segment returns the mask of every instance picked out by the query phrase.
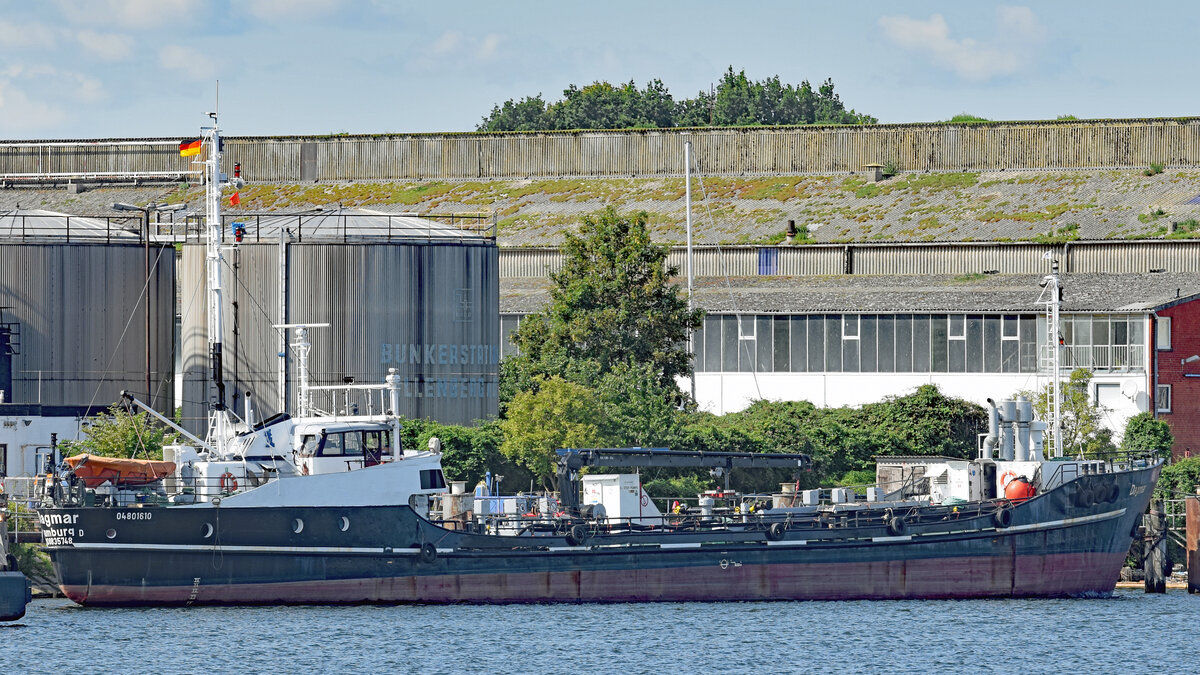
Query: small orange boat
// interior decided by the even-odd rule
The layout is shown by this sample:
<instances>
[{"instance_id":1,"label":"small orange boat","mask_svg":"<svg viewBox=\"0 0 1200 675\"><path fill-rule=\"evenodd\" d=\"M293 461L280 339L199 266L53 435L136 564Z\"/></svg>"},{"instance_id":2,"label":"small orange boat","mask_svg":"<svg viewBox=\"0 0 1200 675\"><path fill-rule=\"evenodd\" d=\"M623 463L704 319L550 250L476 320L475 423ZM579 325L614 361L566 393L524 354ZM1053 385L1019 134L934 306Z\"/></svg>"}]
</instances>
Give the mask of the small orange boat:
<instances>
[{"instance_id":1,"label":"small orange boat","mask_svg":"<svg viewBox=\"0 0 1200 675\"><path fill-rule=\"evenodd\" d=\"M85 453L70 457L65 460L80 480L89 488L95 488L110 480L114 486L119 485L131 486L148 484L161 479L173 473L176 467L175 462L117 458L96 456Z\"/></svg>"}]
</instances>

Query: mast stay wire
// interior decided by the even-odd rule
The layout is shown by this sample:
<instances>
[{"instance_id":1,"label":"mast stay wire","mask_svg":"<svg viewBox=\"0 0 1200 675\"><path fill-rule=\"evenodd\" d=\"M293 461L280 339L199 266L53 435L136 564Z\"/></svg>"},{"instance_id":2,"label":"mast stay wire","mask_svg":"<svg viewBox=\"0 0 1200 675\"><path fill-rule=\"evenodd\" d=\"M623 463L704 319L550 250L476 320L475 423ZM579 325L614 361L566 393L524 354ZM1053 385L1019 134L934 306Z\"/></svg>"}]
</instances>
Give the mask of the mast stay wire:
<instances>
[{"instance_id":1,"label":"mast stay wire","mask_svg":"<svg viewBox=\"0 0 1200 675\"><path fill-rule=\"evenodd\" d=\"M112 364L118 352L122 345L134 318L138 311L138 305L143 301L148 302L148 289L151 275L147 275L141 291L135 304L126 321L123 329L107 361L94 390L88 405L89 409L94 405L99 394L100 389L107 380L110 373ZM155 270L161 258L163 251L166 247L161 247L155 260Z\"/></svg>"}]
</instances>

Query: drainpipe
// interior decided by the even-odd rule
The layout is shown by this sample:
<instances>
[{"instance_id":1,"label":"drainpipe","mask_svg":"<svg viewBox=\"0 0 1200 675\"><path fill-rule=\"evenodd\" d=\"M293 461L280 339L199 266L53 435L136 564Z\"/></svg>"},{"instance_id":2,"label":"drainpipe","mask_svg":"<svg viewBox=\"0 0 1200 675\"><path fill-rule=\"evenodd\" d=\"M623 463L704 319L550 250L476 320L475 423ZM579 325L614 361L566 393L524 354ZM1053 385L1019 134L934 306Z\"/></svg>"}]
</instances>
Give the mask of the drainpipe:
<instances>
[{"instance_id":1,"label":"drainpipe","mask_svg":"<svg viewBox=\"0 0 1200 675\"><path fill-rule=\"evenodd\" d=\"M1157 344L1157 321L1159 317L1155 311L1151 309L1150 314L1153 318L1150 328L1147 332L1148 335L1147 346L1151 354L1151 360L1153 361L1152 380L1152 385L1149 398L1152 418L1157 420L1159 416L1157 405L1157 389L1159 374L1159 364Z\"/></svg>"},{"instance_id":2,"label":"drainpipe","mask_svg":"<svg viewBox=\"0 0 1200 675\"><path fill-rule=\"evenodd\" d=\"M1063 273L1068 273L1072 272L1069 254L1071 244L1070 240L1064 243L1062 256L1063 258Z\"/></svg>"}]
</instances>

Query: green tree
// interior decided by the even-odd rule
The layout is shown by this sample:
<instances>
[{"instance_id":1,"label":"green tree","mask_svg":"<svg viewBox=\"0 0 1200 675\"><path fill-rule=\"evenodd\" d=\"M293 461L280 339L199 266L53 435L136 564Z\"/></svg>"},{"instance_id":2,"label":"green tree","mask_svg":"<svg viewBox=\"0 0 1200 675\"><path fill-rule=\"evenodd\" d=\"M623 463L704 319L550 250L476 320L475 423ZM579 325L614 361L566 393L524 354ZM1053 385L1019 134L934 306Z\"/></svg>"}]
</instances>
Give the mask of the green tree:
<instances>
[{"instance_id":1,"label":"green tree","mask_svg":"<svg viewBox=\"0 0 1200 675\"><path fill-rule=\"evenodd\" d=\"M987 413L982 407L962 399L947 397L934 385L919 386L911 395L889 397L883 401L862 406L861 411L865 424L889 430L903 443L905 452L920 455L938 455L969 459L975 457L978 434L987 430Z\"/></svg>"},{"instance_id":2,"label":"green tree","mask_svg":"<svg viewBox=\"0 0 1200 675\"><path fill-rule=\"evenodd\" d=\"M1165 421L1155 419L1150 412L1142 412L1130 418L1127 422L1121 445L1123 450L1130 452L1166 454L1170 452L1174 443L1174 439L1169 426Z\"/></svg>"},{"instance_id":3,"label":"green tree","mask_svg":"<svg viewBox=\"0 0 1200 675\"><path fill-rule=\"evenodd\" d=\"M606 434L615 446L652 447L678 447L687 415L674 404L681 395L674 382L664 383L654 365L619 363L598 380L595 391L601 402L604 410Z\"/></svg>"},{"instance_id":4,"label":"green tree","mask_svg":"<svg viewBox=\"0 0 1200 675\"><path fill-rule=\"evenodd\" d=\"M142 458L159 460L163 458L162 448L166 444L175 443L176 436L143 412L132 415L115 403L105 411L86 420L82 428L83 439L76 441L65 441L60 445L63 456L85 453L101 456L125 458Z\"/></svg>"},{"instance_id":5,"label":"green tree","mask_svg":"<svg viewBox=\"0 0 1200 675\"><path fill-rule=\"evenodd\" d=\"M582 87L571 84L564 90L562 99L548 104L539 95L518 100L511 99L493 109L477 128L481 131L512 131L689 127L717 125L722 126L828 124L875 124L876 118L847 109L835 92L832 80L828 78L816 89L806 80L797 85L782 83L777 75L757 82L750 80L743 71L735 72L731 65L711 92L699 92L694 99L675 100L664 83L656 78L640 89L633 81L617 85L602 80Z\"/></svg>"},{"instance_id":6,"label":"green tree","mask_svg":"<svg viewBox=\"0 0 1200 675\"><path fill-rule=\"evenodd\" d=\"M1156 485L1155 495L1164 499L1176 499L1186 495L1194 495L1196 487L1200 485L1200 457L1190 457L1178 461L1164 468Z\"/></svg>"},{"instance_id":7,"label":"green tree","mask_svg":"<svg viewBox=\"0 0 1200 675\"><path fill-rule=\"evenodd\" d=\"M500 449L506 457L527 468L548 490L552 485L557 449L568 448L595 447L603 443L605 422L600 400L591 389L556 376L545 379L536 391L519 392L508 405L506 418L500 423L505 437Z\"/></svg>"},{"instance_id":8,"label":"green tree","mask_svg":"<svg viewBox=\"0 0 1200 675\"><path fill-rule=\"evenodd\" d=\"M1093 405L1089 398L1089 387L1093 374L1089 369L1080 368L1071 372L1068 379L1059 383L1062 426L1063 456L1106 454L1114 449L1111 439L1111 432L1102 426L1103 409L1097 405ZM1017 393L1031 399L1038 418L1050 422L1052 414L1052 384L1048 384L1038 392L1022 391ZM1054 456L1052 429L1047 429L1045 451L1047 456Z\"/></svg>"},{"instance_id":9,"label":"green tree","mask_svg":"<svg viewBox=\"0 0 1200 675\"><path fill-rule=\"evenodd\" d=\"M522 391L536 388L543 377L560 376L591 388L620 364L651 367L661 390L673 389L676 377L692 374L691 359L686 347L688 331L699 327L703 312L689 309L677 286L668 281L679 269L666 265L667 247L652 244L646 226L646 213L622 218L611 206L598 216L585 218L578 233L567 233L563 247L564 261L561 270L550 275L553 283L549 307L525 319L511 338L520 352L502 365L501 397L504 402Z\"/></svg>"},{"instance_id":10,"label":"green tree","mask_svg":"<svg viewBox=\"0 0 1200 675\"><path fill-rule=\"evenodd\" d=\"M533 131L549 129L549 121L546 104L539 93L537 96L524 98L519 101L509 100L500 106L494 106L490 115L484 118L477 130L482 131Z\"/></svg>"}]
</instances>

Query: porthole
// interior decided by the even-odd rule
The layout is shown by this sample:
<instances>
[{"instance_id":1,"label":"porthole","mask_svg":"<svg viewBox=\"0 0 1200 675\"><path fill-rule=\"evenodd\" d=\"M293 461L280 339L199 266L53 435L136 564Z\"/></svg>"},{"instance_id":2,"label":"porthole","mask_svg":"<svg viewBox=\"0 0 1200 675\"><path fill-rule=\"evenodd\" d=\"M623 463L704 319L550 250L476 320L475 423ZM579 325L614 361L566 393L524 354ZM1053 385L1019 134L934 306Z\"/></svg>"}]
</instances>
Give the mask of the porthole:
<instances>
[{"instance_id":1,"label":"porthole","mask_svg":"<svg viewBox=\"0 0 1200 675\"><path fill-rule=\"evenodd\" d=\"M205 523L202 528L202 535L205 539L209 538L213 535L214 531L213 525L210 523Z\"/></svg>"},{"instance_id":2,"label":"porthole","mask_svg":"<svg viewBox=\"0 0 1200 675\"><path fill-rule=\"evenodd\" d=\"M304 523L302 519L297 518L293 520L292 528L294 533L301 533L304 527Z\"/></svg>"},{"instance_id":3,"label":"porthole","mask_svg":"<svg viewBox=\"0 0 1200 675\"><path fill-rule=\"evenodd\" d=\"M339 525L340 531L344 532L348 531L350 524L349 518L343 515L340 519Z\"/></svg>"},{"instance_id":4,"label":"porthole","mask_svg":"<svg viewBox=\"0 0 1200 675\"><path fill-rule=\"evenodd\" d=\"M116 530L111 528L106 531L106 537L109 539L114 539L116 536Z\"/></svg>"}]
</instances>

